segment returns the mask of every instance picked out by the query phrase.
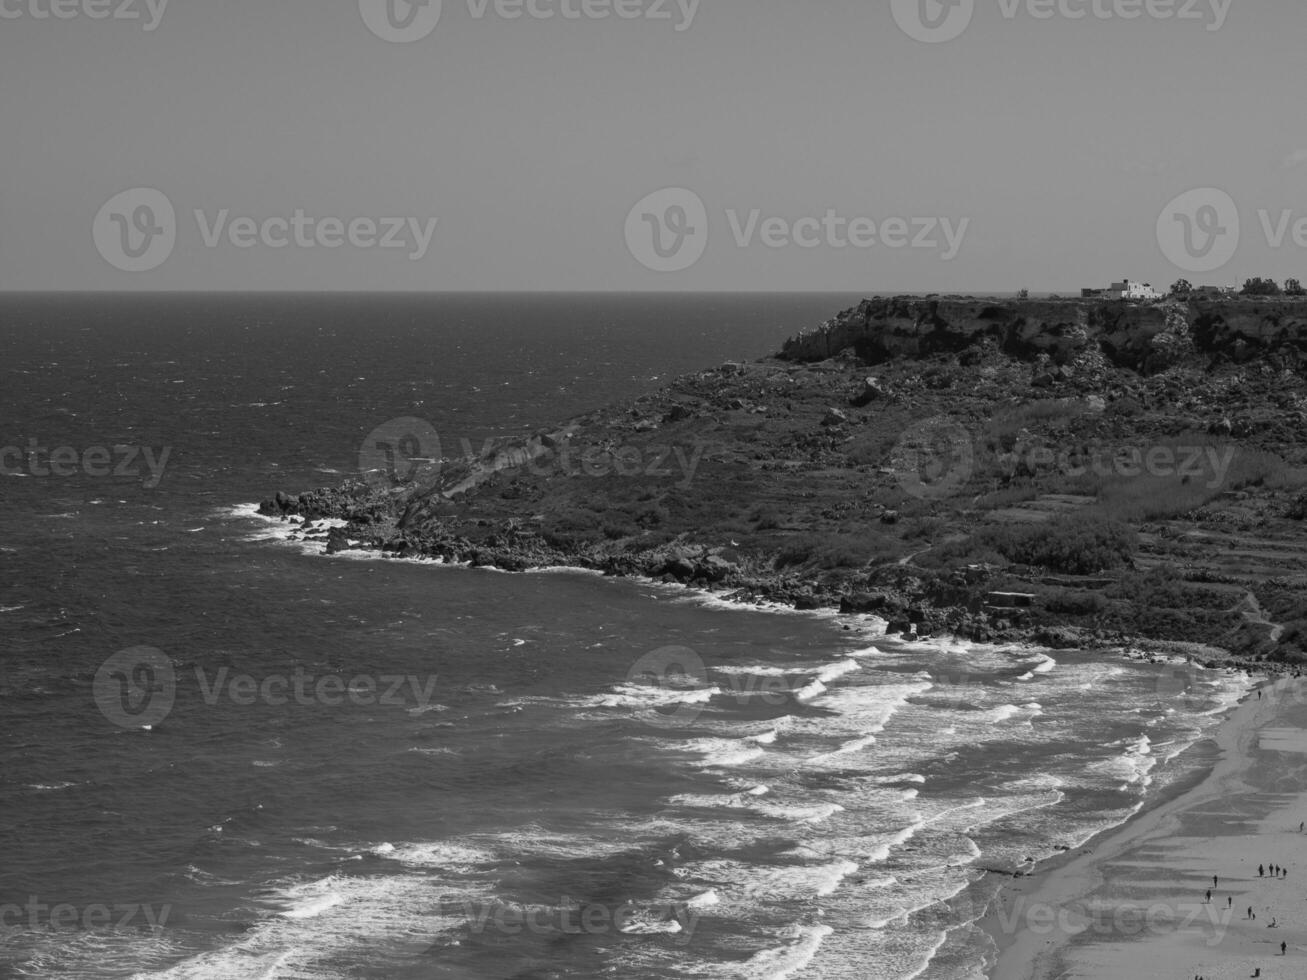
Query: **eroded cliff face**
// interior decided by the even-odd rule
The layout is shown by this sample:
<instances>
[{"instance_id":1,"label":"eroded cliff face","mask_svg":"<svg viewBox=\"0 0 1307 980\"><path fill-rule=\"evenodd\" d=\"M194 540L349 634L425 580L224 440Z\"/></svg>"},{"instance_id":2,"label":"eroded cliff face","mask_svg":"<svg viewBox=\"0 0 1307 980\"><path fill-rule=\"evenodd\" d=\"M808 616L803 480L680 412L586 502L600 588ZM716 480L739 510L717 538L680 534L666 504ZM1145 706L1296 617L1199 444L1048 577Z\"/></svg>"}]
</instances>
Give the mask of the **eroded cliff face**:
<instances>
[{"instance_id":1,"label":"eroded cliff face","mask_svg":"<svg viewBox=\"0 0 1307 980\"><path fill-rule=\"evenodd\" d=\"M797 362L822 361L850 349L868 364L947 353L960 354L965 363L968 351L992 344L1011 357L1033 361L1045 354L1054 365L1068 365L1088 356L1101 356L1114 366L1149 375L1191 361L1267 359L1273 366L1297 369L1307 364L1307 301L1236 300L1131 304L1104 301L931 299L899 297L866 300L822 325L788 340L779 356Z\"/></svg>"}]
</instances>

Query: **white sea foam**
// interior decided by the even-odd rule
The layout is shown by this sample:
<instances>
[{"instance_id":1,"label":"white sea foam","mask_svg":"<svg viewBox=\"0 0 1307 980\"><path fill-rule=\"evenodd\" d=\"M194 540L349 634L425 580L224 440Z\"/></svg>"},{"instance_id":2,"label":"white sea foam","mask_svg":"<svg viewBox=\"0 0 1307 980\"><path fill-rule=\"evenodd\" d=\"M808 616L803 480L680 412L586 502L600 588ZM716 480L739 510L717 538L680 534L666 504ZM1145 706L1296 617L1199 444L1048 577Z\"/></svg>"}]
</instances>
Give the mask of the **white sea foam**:
<instances>
[{"instance_id":1,"label":"white sea foam","mask_svg":"<svg viewBox=\"0 0 1307 980\"><path fill-rule=\"evenodd\" d=\"M708 668L713 672L733 676L740 676L779 677L803 673L804 669L800 667L783 667L764 665L722 665Z\"/></svg>"},{"instance_id":2,"label":"white sea foam","mask_svg":"<svg viewBox=\"0 0 1307 980\"><path fill-rule=\"evenodd\" d=\"M1030 703L1022 706L1007 704L980 713L978 720L996 725L1016 718L1028 723L1034 718L1043 714L1042 704Z\"/></svg>"},{"instance_id":3,"label":"white sea foam","mask_svg":"<svg viewBox=\"0 0 1307 980\"><path fill-rule=\"evenodd\" d=\"M1057 665L1057 661L1053 658L1045 654L1042 658L1041 662L1019 677L1018 679L1022 681L1029 681L1034 679L1038 675L1044 675L1053 671Z\"/></svg>"},{"instance_id":4,"label":"white sea foam","mask_svg":"<svg viewBox=\"0 0 1307 980\"><path fill-rule=\"evenodd\" d=\"M795 700L801 703L807 703L813 701L828 691L826 685L819 680L814 680L794 692Z\"/></svg>"},{"instance_id":5,"label":"white sea foam","mask_svg":"<svg viewBox=\"0 0 1307 980\"><path fill-rule=\"evenodd\" d=\"M267 891L257 923L234 942L187 958L167 968L135 973L136 980L272 980L284 977L326 978L365 969L399 969L413 966L440 934L462 926L463 917L446 915L448 899L460 894L468 901L488 895L486 890L469 891L464 886L434 889L427 878L391 875L379 877L336 876L281 886Z\"/></svg>"},{"instance_id":6,"label":"white sea foam","mask_svg":"<svg viewBox=\"0 0 1307 980\"><path fill-rule=\"evenodd\" d=\"M384 844L372 849L371 853L397 861L407 866L417 868L435 868L462 874L473 872L479 867L495 861L495 854L483 848L449 842L430 842L426 843L407 843L399 845Z\"/></svg>"},{"instance_id":7,"label":"white sea foam","mask_svg":"<svg viewBox=\"0 0 1307 980\"><path fill-rule=\"evenodd\" d=\"M797 864L779 867L728 860L711 860L677 869L678 877L710 886L718 894L722 905L740 905L749 910L759 902L786 902L828 896L835 892L846 878L858 871L859 865L849 859L837 859L821 864Z\"/></svg>"},{"instance_id":8,"label":"white sea foam","mask_svg":"<svg viewBox=\"0 0 1307 980\"><path fill-rule=\"evenodd\" d=\"M610 692L593 696L570 699L571 703L579 707L590 708L625 708L650 709L675 706L679 704L704 704L723 693L719 687L693 688L663 687L656 685L632 684L620 684Z\"/></svg>"},{"instance_id":9,"label":"white sea foam","mask_svg":"<svg viewBox=\"0 0 1307 980\"><path fill-rule=\"evenodd\" d=\"M699 764L705 767L731 767L740 766L763 756L766 752L754 739L746 737L741 739L728 739L710 738L694 740L684 744L686 748L703 756L702 760Z\"/></svg>"},{"instance_id":10,"label":"white sea foam","mask_svg":"<svg viewBox=\"0 0 1307 980\"><path fill-rule=\"evenodd\" d=\"M846 761L845 757L859 752L877 743L876 735L867 735L849 741L842 744L832 752L815 755L804 760L804 765L817 767L835 764L841 764Z\"/></svg>"},{"instance_id":11,"label":"white sea foam","mask_svg":"<svg viewBox=\"0 0 1307 980\"><path fill-rule=\"evenodd\" d=\"M1086 771L1120 782L1119 789L1126 790L1135 785L1146 788L1152 781L1151 773L1159 761L1152 753L1151 743L1147 735L1142 735L1133 741L1117 744L1125 746L1125 751L1118 755L1089 765Z\"/></svg>"},{"instance_id":12,"label":"white sea foam","mask_svg":"<svg viewBox=\"0 0 1307 980\"><path fill-rule=\"evenodd\" d=\"M757 953L744 964L724 970L725 975L739 977L743 980L786 980L804 970L812 961L826 937L832 934L834 930L823 924L809 926L795 926L784 938L790 940L785 945Z\"/></svg>"},{"instance_id":13,"label":"white sea foam","mask_svg":"<svg viewBox=\"0 0 1307 980\"><path fill-rule=\"evenodd\" d=\"M862 665L852 659L846 659L820 668L816 671L816 680L828 684L850 673L862 671Z\"/></svg>"}]
</instances>

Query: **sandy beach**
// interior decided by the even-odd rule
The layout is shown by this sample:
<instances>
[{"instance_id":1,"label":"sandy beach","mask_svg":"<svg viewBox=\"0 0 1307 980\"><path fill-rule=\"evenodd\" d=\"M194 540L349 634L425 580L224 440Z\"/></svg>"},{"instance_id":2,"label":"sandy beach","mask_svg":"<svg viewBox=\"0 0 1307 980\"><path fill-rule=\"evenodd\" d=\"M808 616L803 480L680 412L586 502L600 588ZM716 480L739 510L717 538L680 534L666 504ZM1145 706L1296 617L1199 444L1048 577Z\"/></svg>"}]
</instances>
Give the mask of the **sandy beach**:
<instances>
[{"instance_id":1,"label":"sandy beach","mask_svg":"<svg viewBox=\"0 0 1307 980\"><path fill-rule=\"evenodd\" d=\"M998 902L984 923L1001 949L991 976L997 980L1140 977L1218 980L1258 976L1272 980L1307 976L1307 834L1299 831L1307 806L1307 680L1287 678L1264 686L1234 709L1216 736L1221 758L1206 779L1183 794L1145 812L1111 834L1003 889Z\"/></svg>"}]
</instances>

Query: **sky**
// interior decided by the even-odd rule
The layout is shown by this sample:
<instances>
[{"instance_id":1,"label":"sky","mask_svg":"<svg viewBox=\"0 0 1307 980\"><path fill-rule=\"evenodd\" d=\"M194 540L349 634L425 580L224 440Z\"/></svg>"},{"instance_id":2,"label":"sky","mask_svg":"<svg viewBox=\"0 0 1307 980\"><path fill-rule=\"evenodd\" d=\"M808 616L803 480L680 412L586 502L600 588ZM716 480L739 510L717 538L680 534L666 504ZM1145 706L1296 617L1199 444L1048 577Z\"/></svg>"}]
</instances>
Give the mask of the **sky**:
<instances>
[{"instance_id":1,"label":"sky","mask_svg":"<svg viewBox=\"0 0 1307 980\"><path fill-rule=\"evenodd\" d=\"M1240 285L1249 276L1307 279L1306 5L1294 0L470 0L38 0L0 0L0 290L479 290L979 292L1019 290L1070 292L1120 279Z\"/></svg>"}]
</instances>

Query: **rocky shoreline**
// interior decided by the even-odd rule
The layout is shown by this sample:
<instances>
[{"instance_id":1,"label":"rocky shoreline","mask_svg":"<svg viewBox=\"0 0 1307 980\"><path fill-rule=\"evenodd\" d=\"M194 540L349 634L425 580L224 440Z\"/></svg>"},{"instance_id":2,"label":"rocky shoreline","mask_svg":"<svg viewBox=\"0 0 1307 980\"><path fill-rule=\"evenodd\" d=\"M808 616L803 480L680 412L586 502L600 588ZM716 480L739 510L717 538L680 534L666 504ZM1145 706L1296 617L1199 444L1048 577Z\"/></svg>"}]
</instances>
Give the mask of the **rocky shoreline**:
<instances>
[{"instance_id":1,"label":"rocky shoreline","mask_svg":"<svg viewBox=\"0 0 1307 980\"><path fill-rule=\"evenodd\" d=\"M704 589L731 601L876 614L907 638L947 634L983 642L1022 642L1057 648L1139 648L1257 670L1292 669L1303 659L1297 623L1307 617L1299 597L1307 580L1307 537L1302 527L1307 408L1302 355L1307 352L1307 303L1245 302L1141 305L1098 302L873 299L788 342L778 356L747 364L730 364L678 379L664 389L492 448L477 459L445 460L434 480L357 482L266 500L263 515L309 522L302 535L332 553L354 549L514 571L570 566ZM1122 458L1171 461L1169 472L1120 470ZM1209 469L1184 472L1185 458Z\"/></svg>"}]
</instances>

